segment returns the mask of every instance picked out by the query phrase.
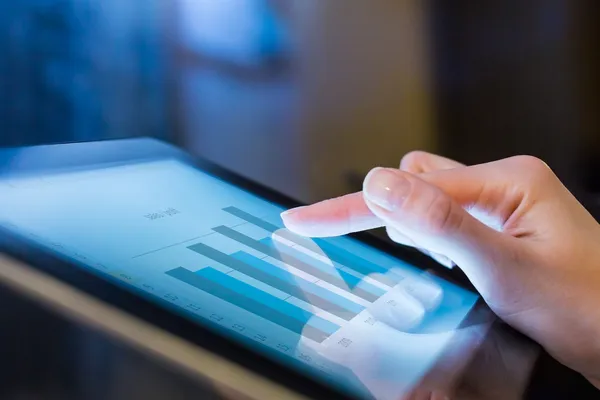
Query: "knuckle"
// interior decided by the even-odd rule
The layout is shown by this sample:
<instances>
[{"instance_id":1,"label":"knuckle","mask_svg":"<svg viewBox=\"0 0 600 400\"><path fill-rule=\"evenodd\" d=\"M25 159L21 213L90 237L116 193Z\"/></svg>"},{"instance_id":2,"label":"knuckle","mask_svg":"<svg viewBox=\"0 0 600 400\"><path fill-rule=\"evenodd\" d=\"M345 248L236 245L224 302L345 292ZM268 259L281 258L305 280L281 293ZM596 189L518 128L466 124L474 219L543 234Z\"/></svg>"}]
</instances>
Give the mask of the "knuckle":
<instances>
[{"instance_id":1,"label":"knuckle","mask_svg":"<svg viewBox=\"0 0 600 400\"><path fill-rule=\"evenodd\" d=\"M351 198L348 194L339 198L339 201L330 200L330 205L332 209L336 210L338 218L345 218L343 219L351 218L352 215L351 210L352 206L351 202Z\"/></svg>"},{"instance_id":2,"label":"knuckle","mask_svg":"<svg viewBox=\"0 0 600 400\"><path fill-rule=\"evenodd\" d=\"M337 220L341 221L345 221L344 223L347 231L352 231L355 222L354 219L354 214L352 211L352 199L351 195L346 195L341 198L341 206L337 208Z\"/></svg>"},{"instance_id":3,"label":"knuckle","mask_svg":"<svg viewBox=\"0 0 600 400\"><path fill-rule=\"evenodd\" d=\"M416 169L426 160L429 155L429 153L420 150L416 150L408 153L402 158L400 165L401 169L409 171Z\"/></svg>"},{"instance_id":4,"label":"knuckle","mask_svg":"<svg viewBox=\"0 0 600 400\"><path fill-rule=\"evenodd\" d=\"M432 201L427 214L427 221L426 221L428 230L433 233L442 233L447 234L459 229L462 222L462 214L457 211L451 199L447 195L439 194Z\"/></svg>"},{"instance_id":5,"label":"knuckle","mask_svg":"<svg viewBox=\"0 0 600 400\"><path fill-rule=\"evenodd\" d=\"M529 177L536 180L547 178L554 177L554 174L548 165L542 160L534 156L524 155L520 155L509 159L515 168L517 173L524 174Z\"/></svg>"}]
</instances>

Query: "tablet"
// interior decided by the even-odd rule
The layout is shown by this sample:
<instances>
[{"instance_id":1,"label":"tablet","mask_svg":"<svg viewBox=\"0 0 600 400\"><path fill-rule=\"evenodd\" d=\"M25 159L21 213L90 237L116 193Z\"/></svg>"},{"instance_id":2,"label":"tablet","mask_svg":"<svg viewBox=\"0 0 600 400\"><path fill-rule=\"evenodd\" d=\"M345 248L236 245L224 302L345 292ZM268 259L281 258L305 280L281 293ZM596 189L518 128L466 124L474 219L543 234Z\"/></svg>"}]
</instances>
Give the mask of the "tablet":
<instances>
[{"instance_id":1,"label":"tablet","mask_svg":"<svg viewBox=\"0 0 600 400\"><path fill-rule=\"evenodd\" d=\"M388 245L364 235L318 239L300 237L284 229L279 213L297 204L283 196L208 163L195 160L173 146L149 138L0 150L0 217L3 250L84 291L237 364L314 398L399 399L424 387L433 392L456 382L478 353L493 324L478 295L454 272L448 271L416 252Z\"/></svg>"}]
</instances>

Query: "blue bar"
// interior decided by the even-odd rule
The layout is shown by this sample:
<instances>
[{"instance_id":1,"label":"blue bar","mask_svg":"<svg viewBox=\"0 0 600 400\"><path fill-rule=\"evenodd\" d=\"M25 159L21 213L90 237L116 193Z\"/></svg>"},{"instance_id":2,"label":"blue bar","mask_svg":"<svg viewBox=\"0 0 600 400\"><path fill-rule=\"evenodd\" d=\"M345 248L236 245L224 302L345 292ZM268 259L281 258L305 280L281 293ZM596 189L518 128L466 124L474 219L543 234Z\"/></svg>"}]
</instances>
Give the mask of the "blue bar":
<instances>
[{"instance_id":1,"label":"blue bar","mask_svg":"<svg viewBox=\"0 0 600 400\"><path fill-rule=\"evenodd\" d=\"M286 255L281 257L284 261L288 259L287 255L290 258L299 260L312 265L327 273L340 274L350 286L355 286L363 279L347 273L338 269L335 265L329 265L309 255L283 244L277 244L270 238L266 238L259 241L261 243L267 246L280 254Z\"/></svg>"},{"instance_id":2,"label":"blue bar","mask_svg":"<svg viewBox=\"0 0 600 400\"><path fill-rule=\"evenodd\" d=\"M204 273L194 273L183 268L176 268L165 273L172 277L208 293L258 316L264 318L289 330L322 343L332 332L340 328L336 325L318 317L313 317L309 325L305 324L308 318L306 314L311 315L298 308L275 297L269 295L257 289L250 287L256 291L262 293L261 300L270 303L266 305L252 297L247 297L252 291L245 287L241 288L243 293L232 288L241 286L237 282L243 286L249 286L211 268L204 269ZM295 315L292 316L281 311L283 309ZM282 307L281 303L285 303L288 307ZM327 328L327 333L319 327ZM231 281L235 281L233 286Z\"/></svg>"},{"instance_id":3,"label":"blue bar","mask_svg":"<svg viewBox=\"0 0 600 400\"><path fill-rule=\"evenodd\" d=\"M350 320L364 308L341 296L335 294L326 289L291 274L287 271L243 252L239 252L230 256L202 243L198 243L189 248L194 251L217 262L262 282L283 292L314 305L344 319Z\"/></svg>"},{"instance_id":4,"label":"blue bar","mask_svg":"<svg viewBox=\"0 0 600 400\"><path fill-rule=\"evenodd\" d=\"M353 269L365 275L376 273L385 274L390 272L389 268L383 267L359 256L330 243L328 241L321 239L315 239L315 243L332 259ZM403 279L401 276L396 275L396 277L399 281Z\"/></svg>"},{"instance_id":5,"label":"blue bar","mask_svg":"<svg viewBox=\"0 0 600 400\"><path fill-rule=\"evenodd\" d=\"M310 293L335 304L349 312L353 312L355 316L365 308L342 296L336 294L324 288L288 272L263 260L261 260L245 252L238 252L231 255L234 258L244 262L244 263L268 274L284 282L297 287L305 294ZM311 300L313 296L309 296L308 302L327 311L331 311Z\"/></svg>"},{"instance_id":6,"label":"blue bar","mask_svg":"<svg viewBox=\"0 0 600 400\"><path fill-rule=\"evenodd\" d=\"M389 274L389 269L381 266L340 248L322 239L312 239L324 252L331 260L348 267L363 275L380 274L388 274L384 277L380 276L373 277L378 281L392 287L404 278L396 274ZM277 234L303 247L307 248L306 243L307 239L298 236L286 230L280 230L281 228L264 220L235 207L228 207L223 210L235 216L255 225L272 233L279 230Z\"/></svg>"},{"instance_id":7,"label":"blue bar","mask_svg":"<svg viewBox=\"0 0 600 400\"><path fill-rule=\"evenodd\" d=\"M259 241L264 244L275 250L288 255L294 258L313 265L326 272L332 272L339 274L350 287L359 287L377 296L382 296L386 291L367 282L363 281L363 279L350 274L338 268L340 265L335 263L331 266L309 255L283 244L277 245L272 238L266 238ZM282 257L283 261L287 259L286 257Z\"/></svg>"},{"instance_id":8,"label":"blue bar","mask_svg":"<svg viewBox=\"0 0 600 400\"><path fill-rule=\"evenodd\" d=\"M225 226L220 226L212 229L216 232L262 253L301 270L322 280L371 302L375 301L386 292L379 288L365 282L361 282L361 279L328 265L319 262L312 257L300 253L301 259L290 256L283 256L277 248L268 245L255 240L243 234ZM190 246L190 250L194 250L194 246Z\"/></svg>"},{"instance_id":9,"label":"blue bar","mask_svg":"<svg viewBox=\"0 0 600 400\"><path fill-rule=\"evenodd\" d=\"M205 268L195 273L199 276L206 278L248 298L250 298L264 305L296 319L304 324L310 323L314 327L321 330L326 333L331 334L335 333L340 327L333 323L319 317L314 316L313 314L250 285L229 276L212 268Z\"/></svg>"},{"instance_id":10,"label":"blue bar","mask_svg":"<svg viewBox=\"0 0 600 400\"><path fill-rule=\"evenodd\" d=\"M264 220L246 212L235 207L227 207L222 210L230 214L242 219L259 227L269 232L273 233L281 228Z\"/></svg>"},{"instance_id":11,"label":"blue bar","mask_svg":"<svg viewBox=\"0 0 600 400\"><path fill-rule=\"evenodd\" d=\"M277 274L268 274L262 269L258 269L252 265L245 262L244 258L236 258L215 249L202 243L199 243L189 247L193 251L237 271L267 284L302 300L305 300L303 292L295 285L291 285L278 279Z\"/></svg>"},{"instance_id":12,"label":"blue bar","mask_svg":"<svg viewBox=\"0 0 600 400\"><path fill-rule=\"evenodd\" d=\"M319 239L311 239L314 243L317 246L323 251L323 255L330 259L336 266L345 266L363 275L368 276L375 274L383 274L374 276L372 278L390 287L394 286L404 278L385 267L376 264L328 242L327 240ZM288 240L292 241L298 245L312 251L306 244L305 239L300 238L292 234L284 235L282 230L279 234Z\"/></svg>"}]
</instances>

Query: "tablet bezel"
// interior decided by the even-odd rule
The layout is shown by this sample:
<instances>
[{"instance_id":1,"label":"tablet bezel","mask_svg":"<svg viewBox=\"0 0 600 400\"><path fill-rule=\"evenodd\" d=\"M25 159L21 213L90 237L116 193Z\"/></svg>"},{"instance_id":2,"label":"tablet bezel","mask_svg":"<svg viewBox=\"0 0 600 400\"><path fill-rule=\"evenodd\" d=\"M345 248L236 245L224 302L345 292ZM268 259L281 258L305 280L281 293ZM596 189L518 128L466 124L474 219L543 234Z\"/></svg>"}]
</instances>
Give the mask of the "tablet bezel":
<instances>
[{"instance_id":1,"label":"tablet bezel","mask_svg":"<svg viewBox=\"0 0 600 400\"><path fill-rule=\"evenodd\" d=\"M0 250L88 294L239 365L308 397L318 399L350 399L353 395L342 393L289 367L282 368L281 363L194 322L101 277L89 270L80 268L76 260L65 260L9 230L1 229L0 238ZM178 148L154 139L142 138L7 149L0 149L0 177L26 175L38 172L50 173L79 168L95 168L105 166L170 158L181 160L274 203L287 207L302 205L286 196L249 179L205 160L195 160ZM459 269L449 270L417 251L401 246L395 246L367 233L352 234L357 239L425 270L433 271L441 277L469 290L475 291Z\"/></svg>"}]
</instances>

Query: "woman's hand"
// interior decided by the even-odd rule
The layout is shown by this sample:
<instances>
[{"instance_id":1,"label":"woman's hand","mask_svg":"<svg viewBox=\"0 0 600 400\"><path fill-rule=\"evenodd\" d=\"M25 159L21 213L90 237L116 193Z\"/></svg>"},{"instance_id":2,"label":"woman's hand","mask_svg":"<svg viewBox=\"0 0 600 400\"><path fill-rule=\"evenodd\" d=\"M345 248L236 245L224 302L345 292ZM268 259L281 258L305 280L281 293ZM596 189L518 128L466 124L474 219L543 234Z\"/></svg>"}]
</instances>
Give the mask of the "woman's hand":
<instances>
[{"instance_id":1,"label":"woman's hand","mask_svg":"<svg viewBox=\"0 0 600 400\"><path fill-rule=\"evenodd\" d=\"M453 261L460 266L491 308L505 321L535 340L560 361L583 374L600 388L600 226L563 185L545 163L533 157L521 156L470 167L430 154L418 152L407 155L402 161L400 169L376 168L369 173L364 182L363 191L287 212L282 217L288 229L306 236L334 236L385 225L392 240L420 248Z\"/></svg>"}]
</instances>

